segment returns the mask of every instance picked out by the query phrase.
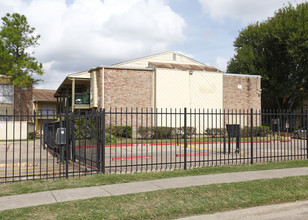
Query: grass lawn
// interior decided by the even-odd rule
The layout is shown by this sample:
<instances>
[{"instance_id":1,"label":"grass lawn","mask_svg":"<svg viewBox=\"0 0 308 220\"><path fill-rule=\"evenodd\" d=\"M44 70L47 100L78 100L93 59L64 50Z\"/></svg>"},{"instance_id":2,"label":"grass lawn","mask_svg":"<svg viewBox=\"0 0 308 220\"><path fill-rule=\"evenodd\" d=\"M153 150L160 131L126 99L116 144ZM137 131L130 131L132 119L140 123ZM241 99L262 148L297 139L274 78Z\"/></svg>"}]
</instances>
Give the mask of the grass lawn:
<instances>
[{"instance_id":1,"label":"grass lawn","mask_svg":"<svg viewBox=\"0 0 308 220\"><path fill-rule=\"evenodd\" d=\"M120 196L95 198L40 206L4 211L0 212L0 219L99 219L168 219L231 210L242 208L308 199L308 176L302 176L300 177L291 177L279 179L262 180L234 183L216 184L205 186L201 186L157 191L145 193L131 194Z\"/></svg>"},{"instance_id":2,"label":"grass lawn","mask_svg":"<svg viewBox=\"0 0 308 220\"><path fill-rule=\"evenodd\" d=\"M308 167L308 160L295 160L293 161L289 161L273 162L261 164L256 164L252 165L248 164L240 165L220 166L197 168L186 170L180 170L160 172L135 173L131 174L97 174L90 176L84 176L65 179L45 180L35 180L7 183L0 183L0 196L4 196L36 192L69 188L74 188L91 186L104 185L141 181L177 177L202 175L222 173L248 171L261 170L276 169L300 167Z\"/></svg>"},{"instance_id":3,"label":"grass lawn","mask_svg":"<svg viewBox=\"0 0 308 220\"><path fill-rule=\"evenodd\" d=\"M142 139L128 138L126 139L125 137L121 138L117 137L119 138L116 138L116 142L111 144L120 144L122 143L123 145L128 144L142 144L161 143L184 143L184 138L178 139L173 138L169 139ZM202 135L196 135L196 137L193 137L187 138L187 142L195 143L196 142L224 142L224 137L205 137ZM290 137L278 136L270 136L266 137L253 137L253 141L263 142L270 141L291 141ZM249 137L240 137L240 141L243 142L250 142L251 138ZM236 138L230 138L231 143L232 142L236 142ZM226 136L225 141L228 142L229 138L227 137ZM108 145L111 143L105 143ZM95 144L96 140L94 140Z\"/></svg>"},{"instance_id":4,"label":"grass lawn","mask_svg":"<svg viewBox=\"0 0 308 220\"><path fill-rule=\"evenodd\" d=\"M142 144L161 143L184 143L184 138L178 139L173 138L169 139L139 139L133 138L117 137L115 143L114 142L111 144L120 144L122 143L123 145L128 144L139 144L144 143ZM197 135L194 137L189 137L188 136L187 141L192 143L199 142L224 142L224 137L205 137L202 135ZM266 137L253 137L253 141L263 142L272 141L291 141L290 137L278 136L270 136ZM9 142L16 141L14 142L25 141L33 141L33 139L15 139L13 140L0 140L0 142ZM240 137L240 141L243 142L248 142L252 139L249 137ZM236 138L230 138L231 143L232 142L236 142ZM93 140L88 140L86 141L91 141L95 144L97 140L95 139ZM228 142L229 138L227 137L226 136L225 141ZM76 144L79 143L79 139L76 139ZM39 141L40 139L41 138L37 138L34 140ZM83 141L83 139L80 139L80 142L84 142ZM111 143L105 143L108 145Z\"/></svg>"}]
</instances>

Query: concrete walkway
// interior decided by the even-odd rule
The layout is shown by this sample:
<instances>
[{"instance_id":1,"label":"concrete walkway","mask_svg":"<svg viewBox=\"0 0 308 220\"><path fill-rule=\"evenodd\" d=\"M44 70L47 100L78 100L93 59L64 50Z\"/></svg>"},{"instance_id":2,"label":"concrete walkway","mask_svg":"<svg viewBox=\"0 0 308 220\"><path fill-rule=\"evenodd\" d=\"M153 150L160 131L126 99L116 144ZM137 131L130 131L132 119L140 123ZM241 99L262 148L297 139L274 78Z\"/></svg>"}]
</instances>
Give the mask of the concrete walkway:
<instances>
[{"instance_id":1,"label":"concrete walkway","mask_svg":"<svg viewBox=\"0 0 308 220\"><path fill-rule=\"evenodd\" d=\"M178 188L214 184L248 181L261 179L280 178L294 176L308 175L308 167L304 167L302 168L276 169L274 170L250 171L242 172L217 174L210 175L194 176L173 178L148 181L118 184L99 186L79 188L58 190L49 191L34 193L3 197L0 197L0 211L4 210L55 203L97 197L115 196L120 195L133 193L148 192L173 188Z\"/></svg>"}]
</instances>

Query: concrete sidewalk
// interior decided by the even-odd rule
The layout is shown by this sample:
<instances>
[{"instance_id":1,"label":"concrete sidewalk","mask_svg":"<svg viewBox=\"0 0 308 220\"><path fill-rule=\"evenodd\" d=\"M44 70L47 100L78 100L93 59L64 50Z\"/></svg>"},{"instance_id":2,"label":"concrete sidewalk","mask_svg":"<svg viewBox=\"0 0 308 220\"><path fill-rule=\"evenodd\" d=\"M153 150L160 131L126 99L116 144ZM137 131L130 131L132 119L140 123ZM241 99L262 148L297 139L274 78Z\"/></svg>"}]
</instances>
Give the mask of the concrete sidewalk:
<instances>
[{"instance_id":1,"label":"concrete sidewalk","mask_svg":"<svg viewBox=\"0 0 308 220\"><path fill-rule=\"evenodd\" d=\"M4 210L55 203L97 197L115 196L120 195L134 193L147 192L166 189L205 185L223 183L239 182L262 179L280 178L287 177L308 175L308 167L304 167L300 168L278 169L272 170L250 171L242 172L228 173L207 175L182 177L147 181L108 185L69 189L57 190L34 193L3 197L0 197L0 211Z\"/></svg>"}]
</instances>

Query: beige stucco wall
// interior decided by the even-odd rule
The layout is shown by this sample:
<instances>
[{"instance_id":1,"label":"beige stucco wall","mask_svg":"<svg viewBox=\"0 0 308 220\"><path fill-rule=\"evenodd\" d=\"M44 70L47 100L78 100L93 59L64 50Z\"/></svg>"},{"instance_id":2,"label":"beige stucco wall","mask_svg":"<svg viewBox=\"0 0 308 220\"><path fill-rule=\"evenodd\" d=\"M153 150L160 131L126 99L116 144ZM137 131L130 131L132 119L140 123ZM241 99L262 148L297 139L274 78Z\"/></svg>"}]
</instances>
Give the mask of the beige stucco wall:
<instances>
[{"instance_id":1,"label":"beige stucco wall","mask_svg":"<svg viewBox=\"0 0 308 220\"><path fill-rule=\"evenodd\" d=\"M33 127L33 123L30 123L26 121L14 121L16 122L10 121L0 121L0 130L3 132L0 132L0 140L11 140L16 139L14 140L21 139L27 139L27 136L29 132L33 132L34 131ZM28 127L27 125L28 123Z\"/></svg>"},{"instance_id":2,"label":"beige stucco wall","mask_svg":"<svg viewBox=\"0 0 308 220\"><path fill-rule=\"evenodd\" d=\"M96 71L91 71L90 74L91 79L90 84L90 108L97 108L98 106L98 93L97 80L97 76Z\"/></svg>"},{"instance_id":3,"label":"beige stucco wall","mask_svg":"<svg viewBox=\"0 0 308 220\"><path fill-rule=\"evenodd\" d=\"M206 108L223 109L223 73L200 71L186 71L171 69L156 69L156 107L159 108L195 108L208 109Z\"/></svg>"},{"instance_id":4,"label":"beige stucco wall","mask_svg":"<svg viewBox=\"0 0 308 220\"><path fill-rule=\"evenodd\" d=\"M187 126L195 127L198 133L202 133L207 128L220 127L221 121L219 115L212 117L207 117L207 113L210 113L214 108L214 112L223 108L223 73L202 71L185 71L173 69L156 69L156 106L161 112L161 108L165 112L184 112L184 108L187 107L187 113L201 113L193 115L188 114L187 121ZM178 116L166 120L164 116L158 116L157 120L157 125L177 127L184 126L184 116L176 115Z\"/></svg>"}]
</instances>

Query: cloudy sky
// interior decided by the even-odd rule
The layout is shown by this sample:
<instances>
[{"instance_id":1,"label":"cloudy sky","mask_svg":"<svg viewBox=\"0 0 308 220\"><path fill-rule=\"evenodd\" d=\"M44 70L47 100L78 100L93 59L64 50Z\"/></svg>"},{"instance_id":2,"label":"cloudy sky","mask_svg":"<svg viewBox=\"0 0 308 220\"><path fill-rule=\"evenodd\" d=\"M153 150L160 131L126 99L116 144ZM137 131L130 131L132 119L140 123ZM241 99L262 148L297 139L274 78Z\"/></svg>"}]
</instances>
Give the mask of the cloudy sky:
<instances>
[{"instance_id":1,"label":"cloudy sky","mask_svg":"<svg viewBox=\"0 0 308 220\"><path fill-rule=\"evenodd\" d=\"M41 35L40 46L36 48L34 56L43 64L45 71L43 78L44 81L35 88L56 89L68 74L83 71L101 65L108 65L144 56L167 51L177 51L206 64L215 66L225 72L227 63L234 54L233 42L241 29L249 24L264 20L274 15L274 11L288 4L289 1L294 4L304 2L308 0L199 0L0 0L0 18L7 13L17 12L26 16L30 25L36 28L36 32Z\"/></svg>"}]
</instances>

